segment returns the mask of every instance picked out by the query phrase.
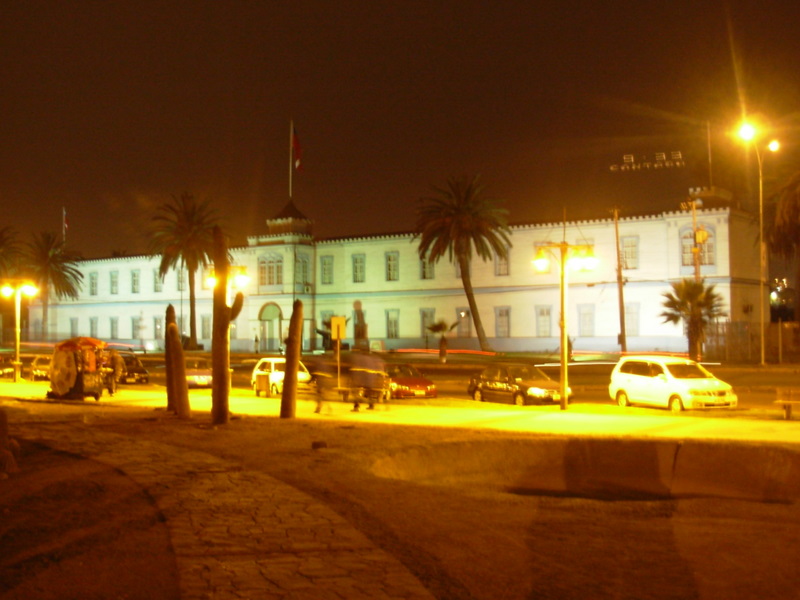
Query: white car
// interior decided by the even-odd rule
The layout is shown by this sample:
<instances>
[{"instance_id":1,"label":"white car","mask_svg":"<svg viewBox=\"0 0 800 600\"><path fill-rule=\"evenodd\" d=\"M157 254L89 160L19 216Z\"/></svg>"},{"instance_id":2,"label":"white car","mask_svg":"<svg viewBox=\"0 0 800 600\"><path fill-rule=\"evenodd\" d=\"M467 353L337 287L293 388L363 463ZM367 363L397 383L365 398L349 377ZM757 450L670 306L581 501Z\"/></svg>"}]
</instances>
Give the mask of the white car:
<instances>
[{"instance_id":1,"label":"white car","mask_svg":"<svg viewBox=\"0 0 800 600\"><path fill-rule=\"evenodd\" d=\"M687 358L653 355L631 355L621 359L613 369L609 386L610 397L623 407L632 404L648 405L668 408L675 413L686 409L715 408L736 408L739 399L730 385L718 379L701 365Z\"/></svg>"},{"instance_id":2,"label":"white car","mask_svg":"<svg viewBox=\"0 0 800 600\"><path fill-rule=\"evenodd\" d=\"M268 357L259 359L251 374L251 385L257 397L263 391L266 396L275 395L282 393L286 363L285 357ZM312 379L311 375L303 363L299 362L298 366L297 377L298 384L308 385Z\"/></svg>"}]
</instances>

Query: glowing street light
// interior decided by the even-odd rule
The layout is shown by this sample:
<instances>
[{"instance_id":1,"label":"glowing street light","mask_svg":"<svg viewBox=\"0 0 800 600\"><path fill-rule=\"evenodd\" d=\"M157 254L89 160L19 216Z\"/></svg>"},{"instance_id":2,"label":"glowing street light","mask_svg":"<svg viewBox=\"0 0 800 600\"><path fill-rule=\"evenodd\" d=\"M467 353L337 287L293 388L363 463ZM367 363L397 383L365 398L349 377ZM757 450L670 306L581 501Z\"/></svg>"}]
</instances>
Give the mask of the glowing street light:
<instances>
[{"instance_id":1,"label":"glowing street light","mask_svg":"<svg viewBox=\"0 0 800 600\"><path fill-rule=\"evenodd\" d=\"M595 268L598 262L592 245L571 245L563 241L559 243L547 243L538 245L536 254L533 260L533 265L538 272L548 271L550 260L547 251L553 254L554 249L558 251L560 282L560 318L559 323L561 336L560 401L561 410L567 410L569 394L568 375L568 365L569 357L568 348L569 342L566 309L567 277L567 263L575 270L591 270Z\"/></svg>"},{"instance_id":2,"label":"glowing street light","mask_svg":"<svg viewBox=\"0 0 800 600\"><path fill-rule=\"evenodd\" d=\"M20 366L21 368L20 353L21 323L21 298L23 294L30 297L34 296L38 293L38 289L32 283L20 280L13 280L6 283L0 288L0 292L5 297L9 297L14 296L15 306L15 360L13 364L14 368L14 376L13 381L17 383L20 379Z\"/></svg>"},{"instance_id":3,"label":"glowing street light","mask_svg":"<svg viewBox=\"0 0 800 600\"><path fill-rule=\"evenodd\" d=\"M759 294L760 320L760 363L763 367L766 363L765 358L765 291L766 269L766 252L764 244L763 225L763 153L758 143L759 131L752 123L743 122L738 131L739 137L744 141L752 144L755 150L757 159L759 186L758 190L759 212ZM764 146L765 150L776 152L780 146L778 140L772 140Z\"/></svg>"}]
</instances>

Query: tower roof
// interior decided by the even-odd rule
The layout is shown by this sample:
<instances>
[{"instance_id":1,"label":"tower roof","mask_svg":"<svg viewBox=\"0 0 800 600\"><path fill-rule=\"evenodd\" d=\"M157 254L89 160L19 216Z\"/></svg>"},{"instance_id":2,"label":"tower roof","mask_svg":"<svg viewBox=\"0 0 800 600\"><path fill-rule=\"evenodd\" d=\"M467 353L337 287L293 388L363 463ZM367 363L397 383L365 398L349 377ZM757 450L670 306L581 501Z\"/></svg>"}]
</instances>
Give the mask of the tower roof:
<instances>
[{"instance_id":1,"label":"tower roof","mask_svg":"<svg viewBox=\"0 0 800 600\"><path fill-rule=\"evenodd\" d=\"M280 212L274 216L271 220L295 219L309 221L311 220L303 214L295 205L292 199L290 199Z\"/></svg>"}]
</instances>

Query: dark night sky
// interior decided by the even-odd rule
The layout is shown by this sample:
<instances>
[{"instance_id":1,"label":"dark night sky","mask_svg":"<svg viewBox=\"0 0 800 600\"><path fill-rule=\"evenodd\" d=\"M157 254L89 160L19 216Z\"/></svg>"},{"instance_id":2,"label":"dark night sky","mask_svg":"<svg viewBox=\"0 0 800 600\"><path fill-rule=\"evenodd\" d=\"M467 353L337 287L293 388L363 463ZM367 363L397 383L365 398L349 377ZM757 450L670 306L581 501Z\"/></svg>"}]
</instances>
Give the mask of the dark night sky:
<instances>
[{"instance_id":1,"label":"dark night sky","mask_svg":"<svg viewBox=\"0 0 800 600\"><path fill-rule=\"evenodd\" d=\"M218 207L236 244L264 230L264 219L277 213L288 200L289 122L294 119L303 150L303 170L294 175L294 201L314 222L319 237L413 230L415 201L451 176L481 174L489 195L507 200L512 223L567 218L605 217L613 204L630 213L675 206L691 186L707 184L706 121L711 123L715 183L735 186L745 170L746 153L724 133L739 119L744 98L748 112L768 115L789 151L769 160L788 170L800 113L800 11L794 2L766 0L624 2L524 1L230 1L44 2L34 0L3 5L0 38L3 89L0 99L0 200L4 221L27 238L34 231L61 231L61 207L68 209L68 245L88 257L108 256L112 251L143 252L153 208L186 190ZM611 174L607 168L628 153L647 154L682 150L688 167L656 174Z\"/></svg>"}]
</instances>

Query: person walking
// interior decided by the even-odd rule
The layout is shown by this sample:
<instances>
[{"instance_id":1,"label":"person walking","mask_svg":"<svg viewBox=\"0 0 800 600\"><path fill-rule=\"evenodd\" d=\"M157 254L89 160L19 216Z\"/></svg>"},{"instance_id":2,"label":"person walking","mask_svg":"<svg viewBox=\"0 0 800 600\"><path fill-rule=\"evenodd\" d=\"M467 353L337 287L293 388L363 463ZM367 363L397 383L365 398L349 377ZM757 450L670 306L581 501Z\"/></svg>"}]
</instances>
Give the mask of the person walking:
<instances>
[{"instance_id":1,"label":"person walking","mask_svg":"<svg viewBox=\"0 0 800 600\"><path fill-rule=\"evenodd\" d=\"M124 359L119 354L116 350L113 349L109 352L106 366L107 388L110 396L114 396L117 388L117 383L123 378L126 373L126 367Z\"/></svg>"}]
</instances>

